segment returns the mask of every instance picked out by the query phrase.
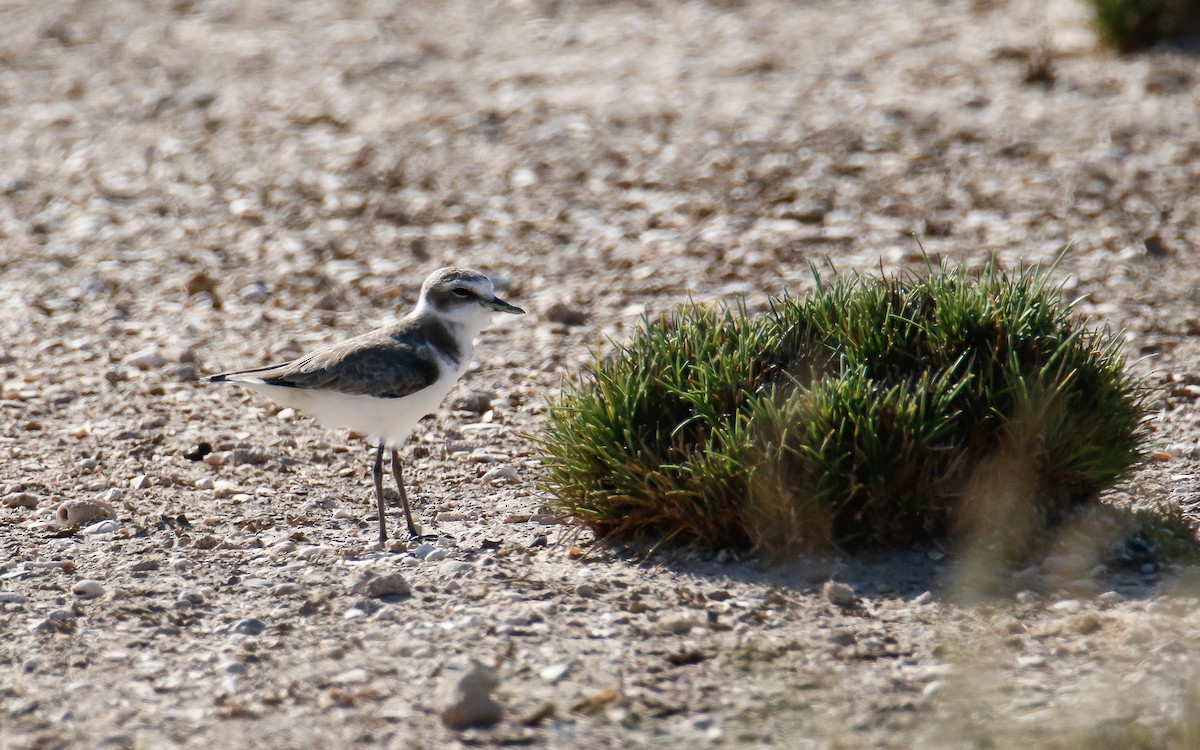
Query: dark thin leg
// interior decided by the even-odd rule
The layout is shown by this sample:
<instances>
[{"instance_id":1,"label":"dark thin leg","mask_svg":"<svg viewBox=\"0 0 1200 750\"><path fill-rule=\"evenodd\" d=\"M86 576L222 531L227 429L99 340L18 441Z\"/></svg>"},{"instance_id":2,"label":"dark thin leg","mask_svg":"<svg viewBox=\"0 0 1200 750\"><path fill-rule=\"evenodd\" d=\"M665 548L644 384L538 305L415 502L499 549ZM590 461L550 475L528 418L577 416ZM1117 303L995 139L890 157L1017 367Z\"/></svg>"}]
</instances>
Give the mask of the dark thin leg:
<instances>
[{"instance_id":1,"label":"dark thin leg","mask_svg":"<svg viewBox=\"0 0 1200 750\"><path fill-rule=\"evenodd\" d=\"M382 467L382 463L384 448L382 440L377 448L373 469L373 475L377 504L378 516L380 531L380 544L386 543L387 538L385 512L385 504L382 485L383 472Z\"/></svg>"},{"instance_id":2,"label":"dark thin leg","mask_svg":"<svg viewBox=\"0 0 1200 750\"><path fill-rule=\"evenodd\" d=\"M409 534L412 538L418 536L410 510L403 483L401 473L401 461L398 451L393 449L391 453L392 457L392 473L397 485L407 524Z\"/></svg>"}]
</instances>

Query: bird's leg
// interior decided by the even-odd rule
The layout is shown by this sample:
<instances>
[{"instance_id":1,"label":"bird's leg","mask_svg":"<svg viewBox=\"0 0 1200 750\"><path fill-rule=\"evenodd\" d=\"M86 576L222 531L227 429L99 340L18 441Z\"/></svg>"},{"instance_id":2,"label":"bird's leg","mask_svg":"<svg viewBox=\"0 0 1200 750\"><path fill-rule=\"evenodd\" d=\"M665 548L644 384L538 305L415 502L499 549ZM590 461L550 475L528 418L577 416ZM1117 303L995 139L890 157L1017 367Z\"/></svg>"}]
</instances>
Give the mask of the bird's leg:
<instances>
[{"instance_id":1,"label":"bird's leg","mask_svg":"<svg viewBox=\"0 0 1200 750\"><path fill-rule=\"evenodd\" d=\"M378 518L380 530L380 544L386 543L387 538L385 512L385 504L382 485L383 472L382 465L384 446L383 440L379 442L377 449L373 469L373 475L377 504Z\"/></svg>"},{"instance_id":2,"label":"bird's leg","mask_svg":"<svg viewBox=\"0 0 1200 750\"><path fill-rule=\"evenodd\" d=\"M406 519L409 534L412 538L419 536L413 521L402 479L401 472L401 460L398 450L393 449L391 454L392 456L392 473L397 485L401 502Z\"/></svg>"}]
</instances>

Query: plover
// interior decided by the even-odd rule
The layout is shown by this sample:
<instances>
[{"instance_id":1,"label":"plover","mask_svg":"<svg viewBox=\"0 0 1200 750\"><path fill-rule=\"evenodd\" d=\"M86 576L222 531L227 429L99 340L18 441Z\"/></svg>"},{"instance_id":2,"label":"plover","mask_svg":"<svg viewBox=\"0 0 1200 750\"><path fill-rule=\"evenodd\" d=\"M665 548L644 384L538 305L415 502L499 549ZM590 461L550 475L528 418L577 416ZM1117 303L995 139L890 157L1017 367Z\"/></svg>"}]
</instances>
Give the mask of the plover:
<instances>
[{"instance_id":1,"label":"plover","mask_svg":"<svg viewBox=\"0 0 1200 750\"><path fill-rule=\"evenodd\" d=\"M434 412L468 366L476 337L486 325L492 310L523 315L524 311L496 297L492 280L476 270L446 267L429 274L423 285L416 308L397 322L337 344L329 345L285 364L217 374L206 381L239 383L281 404L305 413L326 425L346 428L368 435L376 444L373 474L381 543L387 540L382 464L385 449L391 449L392 468L410 536L417 536L402 479L399 449L422 417Z\"/></svg>"}]
</instances>

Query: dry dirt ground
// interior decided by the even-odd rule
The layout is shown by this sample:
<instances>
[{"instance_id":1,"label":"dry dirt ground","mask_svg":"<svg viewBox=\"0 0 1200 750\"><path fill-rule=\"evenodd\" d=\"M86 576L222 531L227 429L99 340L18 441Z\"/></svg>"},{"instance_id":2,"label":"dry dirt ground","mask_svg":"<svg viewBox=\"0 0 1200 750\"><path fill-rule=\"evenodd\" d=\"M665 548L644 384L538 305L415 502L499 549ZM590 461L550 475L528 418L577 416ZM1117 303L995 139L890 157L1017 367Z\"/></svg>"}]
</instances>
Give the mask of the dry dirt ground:
<instances>
[{"instance_id":1,"label":"dry dirt ground","mask_svg":"<svg viewBox=\"0 0 1200 750\"><path fill-rule=\"evenodd\" d=\"M686 549L651 555L603 546L543 517L535 434L560 381L608 337L626 337L639 316L691 298L713 302L811 289L810 260L868 273L920 264L919 248L956 264L1050 262L1070 243L1056 276L1095 321L1127 329L1131 359L1162 389L1153 427L1161 458L1134 476L1113 501L1195 508L1200 280L1200 67L1195 57L1167 50L1121 59L1098 47L1081 0L836 0L829 2L514 2L10 0L0 12L0 747L576 747L1196 747L1200 627L1195 570L1117 561L1112 551L1070 532L1029 569L995 575L995 596L974 598L969 551L949 548L764 563ZM450 263L488 269L529 315L498 318L452 401L420 427L406 454L415 509L436 540L376 548L366 444L231 389L198 384L197 374L276 361L386 321L411 304L424 274ZM495 668L499 723L456 731L438 714L473 661ZM62 502L107 499L116 517L68 534L53 523ZM203 461L186 457L205 441L216 450Z\"/></svg>"}]
</instances>

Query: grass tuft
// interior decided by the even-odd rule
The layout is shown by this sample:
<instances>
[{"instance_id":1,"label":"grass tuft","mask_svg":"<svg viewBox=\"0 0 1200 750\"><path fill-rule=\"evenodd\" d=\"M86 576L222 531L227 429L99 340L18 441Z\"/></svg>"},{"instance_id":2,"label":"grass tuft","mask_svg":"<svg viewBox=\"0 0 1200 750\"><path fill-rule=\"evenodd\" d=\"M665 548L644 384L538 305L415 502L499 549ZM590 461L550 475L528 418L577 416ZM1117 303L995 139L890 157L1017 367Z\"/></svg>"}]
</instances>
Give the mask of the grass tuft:
<instances>
[{"instance_id":1,"label":"grass tuft","mask_svg":"<svg viewBox=\"0 0 1200 750\"><path fill-rule=\"evenodd\" d=\"M1164 40L1200 33L1200 0L1092 0L1095 10L1095 16L1101 35L1107 43L1122 52L1130 52L1150 47Z\"/></svg>"},{"instance_id":2,"label":"grass tuft","mask_svg":"<svg viewBox=\"0 0 1200 750\"><path fill-rule=\"evenodd\" d=\"M555 503L603 535L690 539L712 547L753 547L774 555L832 546L898 545L976 531L995 523L997 503L1021 506L1023 524L1054 522L1118 481L1144 458L1146 393L1126 372L1118 335L1080 324L1046 274L1036 267L1010 273L990 265L979 277L943 266L922 277L883 278L853 275L817 280L816 291L804 299L778 298L766 314L751 317L741 305L719 310L688 303L661 320L646 320L631 341L606 358L595 358L580 381L565 383L541 440Z\"/></svg>"}]
</instances>

